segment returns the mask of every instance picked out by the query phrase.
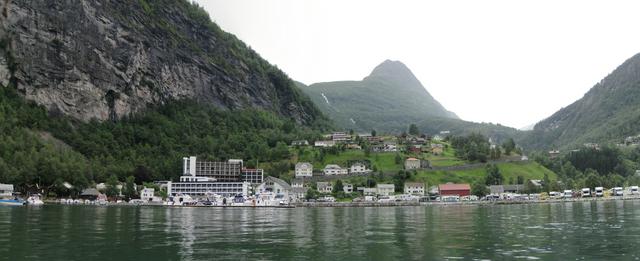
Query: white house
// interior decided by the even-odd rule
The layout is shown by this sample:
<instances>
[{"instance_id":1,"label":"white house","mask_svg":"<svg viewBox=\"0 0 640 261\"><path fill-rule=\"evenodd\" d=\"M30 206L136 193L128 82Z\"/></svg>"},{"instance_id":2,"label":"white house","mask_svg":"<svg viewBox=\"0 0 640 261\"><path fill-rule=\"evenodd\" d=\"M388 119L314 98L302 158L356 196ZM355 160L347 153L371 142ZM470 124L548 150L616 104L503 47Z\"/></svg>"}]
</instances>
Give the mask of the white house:
<instances>
[{"instance_id":1,"label":"white house","mask_svg":"<svg viewBox=\"0 0 640 261\"><path fill-rule=\"evenodd\" d=\"M420 168L420 160L415 158L407 158L405 161L405 169L409 170L412 169L416 169Z\"/></svg>"},{"instance_id":2,"label":"white house","mask_svg":"<svg viewBox=\"0 0 640 261\"><path fill-rule=\"evenodd\" d=\"M417 195L424 195L425 193L425 187L424 183L416 183L408 182L404 184L404 194Z\"/></svg>"},{"instance_id":3,"label":"white house","mask_svg":"<svg viewBox=\"0 0 640 261\"><path fill-rule=\"evenodd\" d=\"M256 193L259 195L271 195L275 199L284 201L288 203L293 202L300 200L299 196L288 183L281 179L270 176L265 178L263 182L256 189Z\"/></svg>"},{"instance_id":4,"label":"white house","mask_svg":"<svg viewBox=\"0 0 640 261\"><path fill-rule=\"evenodd\" d=\"M153 188L146 188L146 187L141 191L140 196L141 200L145 202L162 202L162 198L155 196L155 189Z\"/></svg>"},{"instance_id":5,"label":"white house","mask_svg":"<svg viewBox=\"0 0 640 261\"><path fill-rule=\"evenodd\" d=\"M350 174L364 174L369 172L371 171L366 168L366 165L360 162L358 162L351 165L349 171Z\"/></svg>"},{"instance_id":6,"label":"white house","mask_svg":"<svg viewBox=\"0 0 640 261\"><path fill-rule=\"evenodd\" d=\"M348 174L348 170L346 169L341 168L339 165L333 164L329 164L325 166L324 171L324 175L344 175Z\"/></svg>"},{"instance_id":7,"label":"white house","mask_svg":"<svg viewBox=\"0 0 640 261\"><path fill-rule=\"evenodd\" d=\"M315 141L314 146L317 147L331 147L335 146L336 142L332 140L328 140L324 141Z\"/></svg>"},{"instance_id":8,"label":"white house","mask_svg":"<svg viewBox=\"0 0 640 261\"><path fill-rule=\"evenodd\" d=\"M0 197L11 197L13 194L14 190L14 186L11 184L0 184Z\"/></svg>"},{"instance_id":9,"label":"white house","mask_svg":"<svg viewBox=\"0 0 640 261\"><path fill-rule=\"evenodd\" d=\"M353 191L353 185L348 183L344 183L343 186L343 191L346 193L352 193Z\"/></svg>"},{"instance_id":10,"label":"white house","mask_svg":"<svg viewBox=\"0 0 640 261\"><path fill-rule=\"evenodd\" d=\"M323 193L331 193L333 189L333 187L331 183L329 182L317 182L317 188L318 192Z\"/></svg>"},{"instance_id":11,"label":"white house","mask_svg":"<svg viewBox=\"0 0 640 261\"><path fill-rule=\"evenodd\" d=\"M299 178L298 178L291 180L291 187L294 188L300 188L304 187L304 180Z\"/></svg>"},{"instance_id":12,"label":"white house","mask_svg":"<svg viewBox=\"0 0 640 261\"><path fill-rule=\"evenodd\" d=\"M300 162L295 165L295 176L298 177L312 177L313 173L313 166L311 163L305 162Z\"/></svg>"},{"instance_id":13,"label":"white house","mask_svg":"<svg viewBox=\"0 0 640 261\"><path fill-rule=\"evenodd\" d=\"M391 195L394 193L395 189L395 185L393 184L377 184L376 188L378 196L379 195L384 195L386 196Z\"/></svg>"}]
</instances>

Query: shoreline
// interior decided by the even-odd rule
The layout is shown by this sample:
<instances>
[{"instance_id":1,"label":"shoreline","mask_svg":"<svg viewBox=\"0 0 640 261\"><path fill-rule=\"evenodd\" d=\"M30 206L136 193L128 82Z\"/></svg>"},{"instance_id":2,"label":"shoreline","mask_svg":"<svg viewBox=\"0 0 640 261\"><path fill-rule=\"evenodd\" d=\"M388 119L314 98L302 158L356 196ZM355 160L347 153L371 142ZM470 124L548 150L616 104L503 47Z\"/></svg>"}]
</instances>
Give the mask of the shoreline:
<instances>
[{"instance_id":1,"label":"shoreline","mask_svg":"<svg viewBox=\"0 0 640 261\"><path fill-rule=\"evenodd\" d=\"M449 202L429 201L425 202L409 201L385 202L301 202L288 205L258 205L254 206L246 205L226 205L198 206L194 205L188 206L153 204L108 203L103 205L95 204L64 204L54 200L45 200L46 205L62 205L85 206L103 206L107 207L114 206L124 206L137 207L141 206L148 207L176 207L180 208L184 207L207 208L299 208L321 208L334 207L338 208L355 207L395 207L418 206L481 206L504 205L548 204L584 202L600 202L615 201L640 200L640 197L604 197L602 198L583 198L561 199L533 200L521 200L481 201L469 201Z\"/></svg>"}]
</instances>

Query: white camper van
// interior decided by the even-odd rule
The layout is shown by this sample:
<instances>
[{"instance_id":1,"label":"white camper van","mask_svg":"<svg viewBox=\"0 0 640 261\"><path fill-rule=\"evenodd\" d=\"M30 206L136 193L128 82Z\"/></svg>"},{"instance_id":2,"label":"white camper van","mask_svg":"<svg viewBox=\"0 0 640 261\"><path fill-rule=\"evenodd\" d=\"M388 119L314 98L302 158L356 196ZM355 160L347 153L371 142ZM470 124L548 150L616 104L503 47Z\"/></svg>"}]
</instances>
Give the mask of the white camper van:
<instances>
[{"instance_id":1,"label":"white camper van","mask_svg":"<svg viewBox=\"0 0 640 261\"><path fill-rule=\"evenodd\" d=\"M595 191L595 196L598 197L603 197L604 195L604 188L602 187L596 187L594 191Z\"/></svg>"},{"instance_id":2,"label":"white camper van","mask_svg":"<svg viewBox=\"0 0 640 261\"><path fill-rule=\"evenodd\" d=\"M581 192L581 196L584 197L591 197L591 190L588 188L582 188Z\"/></svg>"},{"instance_id":3,"label":"white camper van","mask_svg":"<svg viewBox=\"0 0 640 261\"><path fill-rule=\"evenodd\" d=\"M623 188L621 187L615 187L611 189L611 192L612 196L623 196Z\"/></svg>"},{"instance_id":4,"label":"white camper van","mask_svg":"<svg viewBox=\"0 0 640 261\"><path fill-rule=\"evenodd\" d=\"M564 190L563 195L564 198L571 198L573 197L573 193L572 190Z\"/></svg>"}]
</instances>

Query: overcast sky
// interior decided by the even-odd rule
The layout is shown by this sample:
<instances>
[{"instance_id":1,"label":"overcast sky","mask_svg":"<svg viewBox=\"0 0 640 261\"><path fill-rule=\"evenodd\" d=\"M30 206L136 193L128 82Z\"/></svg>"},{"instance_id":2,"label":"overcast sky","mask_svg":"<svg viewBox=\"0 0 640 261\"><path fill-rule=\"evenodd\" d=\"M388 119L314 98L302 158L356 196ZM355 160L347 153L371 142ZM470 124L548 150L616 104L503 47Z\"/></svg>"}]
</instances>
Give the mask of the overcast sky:
<instances>
[{"instance_id":1,"label":"overcast sky","mask_svg":"<svg viewBox=\"0 0 640 261\"><path fill-rule=\"evenodd\" d=\"M292 78L307 84L341 80L360 80L385 59L400 60L408 66L431 94L449 110L458 114L462 119L479 122L492 122L519 128L546 118L559 109L582 97L585 92L624 61L640 51L640 1L512 1L434 1L310 0L196 0L223 29L236 35L266 59L285 71Z\"/></svg>"}]
</instances>

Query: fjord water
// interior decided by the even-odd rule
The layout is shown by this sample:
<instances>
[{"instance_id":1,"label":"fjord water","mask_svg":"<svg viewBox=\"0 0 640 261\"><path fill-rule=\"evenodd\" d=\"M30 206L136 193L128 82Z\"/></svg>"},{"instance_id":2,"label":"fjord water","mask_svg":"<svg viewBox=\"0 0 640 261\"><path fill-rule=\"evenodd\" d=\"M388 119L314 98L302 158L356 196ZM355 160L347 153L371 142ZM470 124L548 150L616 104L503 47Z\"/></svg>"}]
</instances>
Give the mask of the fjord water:
<instances>
[{"instance_id":1,"label":"fjord water","mask_svg":"<svg viewBox=\"0 0 640 261\"><path fill-rule=\"evenodd\" d=\"M377 208L305 208L285 209L263 208L182 208L111 206L107 207L47 205L40 207L0 207L0 260L258 260L443 260L447 259L486 260L538 259L545 260L632 260L640 257L640 201L608 201L521 205L385 207Z\"/></svg>"}]
</instances>

